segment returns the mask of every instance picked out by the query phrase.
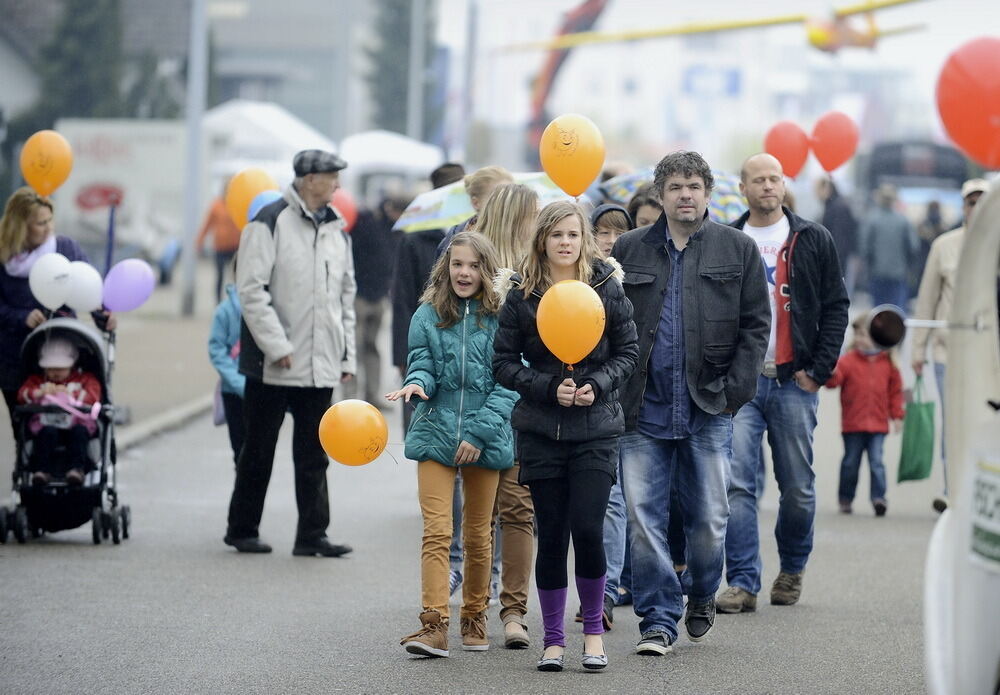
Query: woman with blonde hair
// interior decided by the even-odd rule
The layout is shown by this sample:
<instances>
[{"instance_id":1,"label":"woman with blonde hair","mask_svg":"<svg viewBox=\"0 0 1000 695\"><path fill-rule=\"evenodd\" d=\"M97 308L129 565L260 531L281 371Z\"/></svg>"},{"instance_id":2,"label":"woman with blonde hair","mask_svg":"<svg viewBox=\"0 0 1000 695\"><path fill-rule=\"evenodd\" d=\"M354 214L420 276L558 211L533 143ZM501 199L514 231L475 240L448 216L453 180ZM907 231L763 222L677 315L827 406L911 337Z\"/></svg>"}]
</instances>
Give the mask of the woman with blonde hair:
<instances>
[{"instance_id":1,"label":"woman with blonde hair","mask_svg":"<svg viewBox=\"0 0 1000 695\"><path fill-rule=\"evenodd\" d=\"M479 214L492 192L498 185L512 183L514 182L512 175L503 167L495 166L486 166L464 177L464 186L466 193L469 197L474 213L472 217L452 227L438 246L437 252L439 256L445 251L455 235L463 231L473 231L477 229Z\"/></svg>"},{"instance_id":2,"label":"woman with blonde hair","mask_svg":"<svg viewBox=\"0 0 1000 695\"><path fill-rule=\"evenodd\" d=\"M522 396L512 412L511 424L516 433L521 484L529 486L538 525L538 546L535 575L544 628L544 652L537 666L540 671L562 671L565 646L563 624L568 587L567 560L570 538L574 544L576 588L581 602L584 632L583 667L600 670L608 664L602 637L606 564L602 538L605 511L618 468L618 439L626 426L618 391L638 363L637 336L630 303L621 284L622 271L615 261L603 261L583 210L575 203L563 200L547 206L540 212L530 250L520 265L521 273L507 279L511 288L497 287L506 296L494 344L493 368L498 382ZM547 349L537 330L537 312L542 295L555 283L571 279L589 284L601 299L606 314L606 329L595 349L570 369Z\"/></svg>"},{"instance_id":3,"label":"woman with blonde hair","mask_svg":"<svg viewBox=\"0 0 1000 695\"><path fill-rule=\"evenodd\" d=\"M20 348L24 340L31 331L46 320L46 310L34 297L29 286L29 274L36 261L45 254L60 253L71 261L90 262L76 241L54 234L54 208L50 199L39 195L31 188L23 187L13 193L7 201L0 224L0 352L0 387L11 414L16 404L16 395L20 384ZM115 320L108 312L94 312L95 323L108 330L115 330ZM76 316L68 307L63 307L52 313L61 316Z\"/></svg>"},{"instance_id":4,"label":"woman with blonde hair","mask_svg":"<svg viewBox=\"0 0 1000 695\"><path fill-rule=\"evenodd\" d=\"M497 250L499 267L516 270L528 252L538 215L539 197L528 185L512 183L497 186L487 201L480 215L477 230L489 239Z\"/></svg>"}]
</instances>

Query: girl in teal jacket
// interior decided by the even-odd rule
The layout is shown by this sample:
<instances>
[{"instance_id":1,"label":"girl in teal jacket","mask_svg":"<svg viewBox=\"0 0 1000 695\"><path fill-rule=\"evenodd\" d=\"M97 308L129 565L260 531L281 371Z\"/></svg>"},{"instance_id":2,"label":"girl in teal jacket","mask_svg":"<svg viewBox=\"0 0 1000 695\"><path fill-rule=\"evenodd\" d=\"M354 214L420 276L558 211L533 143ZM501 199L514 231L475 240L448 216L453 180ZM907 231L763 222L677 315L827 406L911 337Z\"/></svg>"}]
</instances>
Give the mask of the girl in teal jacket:
<instances>
[{"instance_id":1,"label":"girl in teal jacket","mask_svg":"<svg viewBox=\"0 0 1000 695\"><path fill-rule=\"evenodd\" d=\"M418 491L424 526L421 560L422 597L421 630L400 640L407 652L424 656L448 656L449 592L449 547L452 535L452 498L456 474L461 467L464 498L463 535L465 554L461 631L464 651L485 651L489 645L486 635L486 615L492 559L490 526L500 471L513 466L513 445L509 418L517 395L497 384L492 371L493 343L500 303L490 284L497 268L495 250L487 239L476 232L458 233L434 266L422 303L411 319L408 338L408 367L403 389L386 395L389 400L417 396L423 401L418 404L405 440L405 456L418 461Z\"/></svg>"}]
</instances>

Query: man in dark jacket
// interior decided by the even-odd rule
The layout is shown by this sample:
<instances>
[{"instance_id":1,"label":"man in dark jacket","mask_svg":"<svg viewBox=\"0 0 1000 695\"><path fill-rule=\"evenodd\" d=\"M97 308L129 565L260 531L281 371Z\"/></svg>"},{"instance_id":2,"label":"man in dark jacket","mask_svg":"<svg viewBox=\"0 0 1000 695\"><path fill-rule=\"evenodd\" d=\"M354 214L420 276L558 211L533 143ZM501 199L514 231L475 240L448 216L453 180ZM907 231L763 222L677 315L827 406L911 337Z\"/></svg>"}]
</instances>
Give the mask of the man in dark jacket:
<instances>
[{"instance_id":1,"label":"man in dark jacket","mask_svg":"<svg viewBox=\"0 0 1000 695\"><path fill-rule=\"evenodd\" d=\"M359 374L364 376L364 400L373 404L385 403L381 383L383 364L378 345L378 340L387 306L392 268L396 258L396 251L401 233L391 229L407 205L406 200L396 197L386 197L375 211L361 211L351 233L357 292L355 300L356 333ZM358 379L345 383L345 397L355 398L358 388Z\"/></svg>"},{"instance_id":2,"label":"man in dark jacket","mask_svg":"<svg viewBox=\"0 0 1000 695\"><path fill-rule=\"evenodd\" d=\"M767 291L762 259L751 239L733 229L707 219L707 205L714 181L709 165L695 152L674 152L657 164L653 183L662 196L664 214L652 225L634 230L620 237L610 253L624 266L624 289L633 306L639 341L640 364L624 387L621 403L625 413L625 433L620 443L623 489L628 509L634 609L641 619L637 654L666 654L675 640L683 603L681 587L670 556L667 539L672 484L676 482L685 526L691 583L685 626L692 641L703 639L715 621L715 594L721 581L724 536L729 510L726 489L732 439L732 414L753 397L770 327Z\"/></svg>"},{"instance_id":3,"label":"man in dark jacket","mask_svg":"<svg viewBox=\"0 0 1000 695\"><path fill-rule=\"evenodd\" d=\"M734 417L733 456L729 492L730 517L726 537L727 590L718 598L718 610L729 613L755 610L761 579L757 510L757 474L764 430L768 431L775 476L782 496L775 530L780 560L780 572L771 590L771 604L792 606L799 598L804 568L812 548L815 499L812 445L820 386L828 380L836 364L848 319L848 300L833 238L823 226L801 218L782 206L785 182L780 162L770 154L750 156L741 169L741 191L748 201L749 211L733 224L755 241L763 257L771 292L772 327L762 373L757 377L756 396Z\"/></svg>"},{"instance_id":4,"label":"man in dark jacket","mask_svg":"<svg viewBox=\"0 0 1000 695\"><path fill-rule=\"evenodd\" d=\"M431 229L404 234L399 244L394 278L391 289L392 307L392 346L393 364L397 366L401 377L405 375L408 350L407 342L410 320L419 305L419 300L437 257L437 248L445 233L445 229ZM444 163L430 174L432 188L439 188L462 179L465 173L461 165L454 163ZM413 406L403 405L404 431L408 426Z\"/></svg>"},{"instance_id":5,"label":"man in dark jacket","mask_svg":"<svg viewBox=\"0 0 1000 695\"><path fill-rule=\"evenodd\" d=\"M841 194L831 177L827 175L817 180L816 189L817 197L824 202L824 210L821 224L830 232L835 244L843 273L848 294L852 295L858 269L857 246L858 223L846 198Z\"/></svg>"}]
</instances>

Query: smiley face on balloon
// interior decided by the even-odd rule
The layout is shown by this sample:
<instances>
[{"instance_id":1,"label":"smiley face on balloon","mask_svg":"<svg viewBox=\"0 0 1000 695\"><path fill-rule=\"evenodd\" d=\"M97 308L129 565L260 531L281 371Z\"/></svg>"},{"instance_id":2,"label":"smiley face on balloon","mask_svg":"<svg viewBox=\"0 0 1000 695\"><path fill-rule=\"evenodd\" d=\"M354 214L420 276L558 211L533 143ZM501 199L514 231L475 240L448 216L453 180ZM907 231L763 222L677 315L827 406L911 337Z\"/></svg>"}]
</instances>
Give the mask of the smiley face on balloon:
<instances>
[{"instance_id":1,"label":"smiley face on balloon","mask_svg":"<svg viewBox=\"0 0 1000 695\"><path fill-rule=\"evenodd\" d=\"M559 154L565 156L572 155L576 150L579 143L579 136L575 130L570 130L559 128L558 135L555 142L556 149Z\"/></svg>"}]
</instances>

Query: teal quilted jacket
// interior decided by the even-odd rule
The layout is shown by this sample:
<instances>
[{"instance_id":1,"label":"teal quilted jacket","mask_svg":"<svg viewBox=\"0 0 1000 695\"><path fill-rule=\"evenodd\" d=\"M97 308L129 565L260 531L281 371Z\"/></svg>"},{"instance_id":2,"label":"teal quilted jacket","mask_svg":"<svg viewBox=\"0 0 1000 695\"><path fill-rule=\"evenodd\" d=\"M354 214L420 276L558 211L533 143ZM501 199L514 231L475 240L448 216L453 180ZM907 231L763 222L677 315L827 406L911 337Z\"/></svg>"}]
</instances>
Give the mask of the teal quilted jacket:
<instances>
[{"instance_id":1,"label":"teal quilted jacket","mask_svg":"<svg viewBox=\"0 0 1000 695\"><path fill-rule=\"evenodd\" d=\"M462 320L448 328L438 328L439 316L430 304L421 304L411 319L408 337L408 366L405 384L419 384L430 399L425 402L416 396L418 404L405 439L405 455L412 460L433 460L446 465L454 465L455 452L463 439L483 451L476 466L501 471L513 466L513 437L510 425L511 411L518 397L516 393L497 384L492 371L493 343L497 325L497 316L478 317L476 313L479 307L478 299L464 301Z\"/></svg>"}]
</instances>

